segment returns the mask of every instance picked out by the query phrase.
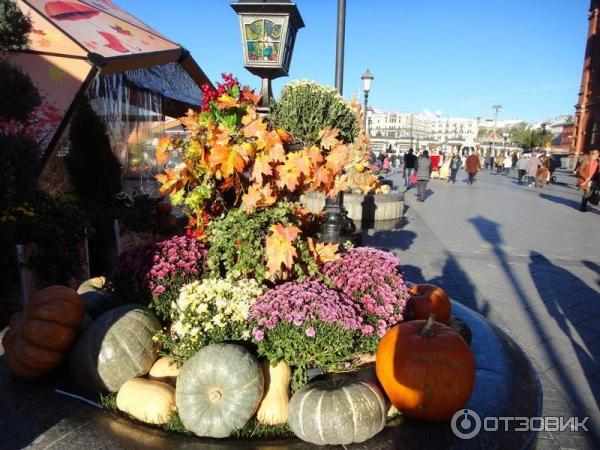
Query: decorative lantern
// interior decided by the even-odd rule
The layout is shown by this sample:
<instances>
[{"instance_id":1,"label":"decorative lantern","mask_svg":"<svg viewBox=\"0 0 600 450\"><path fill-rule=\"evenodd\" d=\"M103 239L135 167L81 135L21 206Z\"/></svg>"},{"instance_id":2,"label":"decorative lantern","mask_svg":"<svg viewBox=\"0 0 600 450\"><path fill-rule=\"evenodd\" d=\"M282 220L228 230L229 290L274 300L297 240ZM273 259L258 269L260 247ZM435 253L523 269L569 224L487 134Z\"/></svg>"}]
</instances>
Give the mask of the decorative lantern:
<instances>
[{"instance_id":1,"label":"decorative lantern","mask_svg":"<svg viewBox=\"0 0 600 450\"><path fill-rule=\"evenodd\" d=\"M271 80L283 76L288 76L297 30L305 26L296 4L288 0L240 0L236 3L232 3L231 6L239 16L244 60L244 64L247 70L262 78L262 86L261 90L262 98L260 107L264 112L268 112L271 96L272 98Z\"/></svg>"}]
</instances>

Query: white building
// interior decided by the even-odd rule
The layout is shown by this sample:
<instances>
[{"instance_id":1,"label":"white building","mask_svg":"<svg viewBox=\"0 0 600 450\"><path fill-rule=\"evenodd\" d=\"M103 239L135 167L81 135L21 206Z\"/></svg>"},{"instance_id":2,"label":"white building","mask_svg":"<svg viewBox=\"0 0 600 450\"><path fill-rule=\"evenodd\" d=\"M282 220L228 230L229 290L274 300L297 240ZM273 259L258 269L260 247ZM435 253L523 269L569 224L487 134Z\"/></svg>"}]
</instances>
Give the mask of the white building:
<instances>
[{"instance_id":1,"label":"white building","mask_svg":"<svg viewBox=\"0 0 600 450\"><path fill-rule=\"evenodd\" d=\"M368 128L372 143L374 152L378 153L389 147L396 151L405 151L411 148L420 148L432 146L456 147L475 146L479 125L478 119L443 117L439 114L435 114L428 111L420 114L397 112L385 112L374 110L368 110Z\"/></svg>"}]
</instances>

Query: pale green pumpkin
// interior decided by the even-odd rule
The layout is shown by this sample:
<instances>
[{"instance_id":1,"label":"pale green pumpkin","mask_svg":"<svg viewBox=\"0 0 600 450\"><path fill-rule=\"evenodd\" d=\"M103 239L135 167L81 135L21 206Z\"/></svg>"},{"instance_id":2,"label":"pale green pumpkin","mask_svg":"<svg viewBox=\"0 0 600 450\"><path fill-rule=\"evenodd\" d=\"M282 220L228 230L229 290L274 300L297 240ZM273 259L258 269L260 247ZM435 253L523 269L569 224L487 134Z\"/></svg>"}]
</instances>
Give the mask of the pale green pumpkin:
<instances>
[{"instance_id":1,"label":"pale green pumpkin","mask_svg":"<svg viewBox=\"0 0 600 450\"><path fill-rule=\"evenodd\" d=\"M79 386L84 389L93 392L117 392L126 381L132 378L146 375L158 357L158 349L152 338L160 329L160 323L149 309L143 305L129 304L106 312L88 326L78 340L70 356L69 364L71 373Z\"/></svg>"},{"instance_id":2,"label":"pale green pumpkin","mask_svg":"<svg viewBox=\"0 0 600 450\"><path fill-rule=\"evenodd\" d=\"M302 440L319 445L344 445L363 442L369 439L381 431L386 424L387 407L385 399L379 388L374 383L348 378L341 378L311 383L295 393L290 401L288 413L288 423L292 431Z\"/></svg>"},{"instance_id":3,"label":"pale green pumpkin","mask_svg":"<svg viewBox=\"0 0 600 450\"><path fill-rule=\"evenodd\" d=\"M255 413L262 398L264 387L264 379L261 367L256 358L243 347L232 344L212 344L205 347L183 364L177 380L176 393L176 402L180 417L185 428L199 436L204 436L220 438L230 436L233 431L243 427Z\"/></svg>"}]
</instances>

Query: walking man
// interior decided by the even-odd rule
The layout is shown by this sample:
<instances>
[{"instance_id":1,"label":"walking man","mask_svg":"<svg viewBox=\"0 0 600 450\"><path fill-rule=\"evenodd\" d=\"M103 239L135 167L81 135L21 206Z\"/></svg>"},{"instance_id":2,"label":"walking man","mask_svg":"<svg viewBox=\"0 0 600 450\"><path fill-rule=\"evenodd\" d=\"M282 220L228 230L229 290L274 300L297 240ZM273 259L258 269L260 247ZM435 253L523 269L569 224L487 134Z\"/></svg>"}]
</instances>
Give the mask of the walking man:
<instances>
[{"instance_id":1,"label":"walking man","mask_svg":"<svg viewBox=\"0 0 600 450\"><path fill-rule=\"evenodd\" d=\"M407 187L407 191L411 186L410 180L415 170L415 166L417 159L411 147L408 152L404 157L404 169L405 187Z\"/></svg>"},{"instance_id":2,"label":"walking man","mask_svg":"<svg viewBox=\"0 0 600 450\"><path fill-rule=\"evenodd\" d=\"M598 180L600 176L599 150L592 150L579 166L578 171L578 188L583 191L582 200L580 207L580 211L583 212L587 211L587 203L593 191L598 189Z\"/></svg>"},{"instance_id":3,"label":"walking man","mask_svg":"<svg viewBox=\"0 0 600 450\"><path fill-rule=\"evenodd\" d=\"M475 153L474 151L471 151L465 162L465 169L468 174L468 180L469 184L473 184L476 175L480 169L481 165L479 157Z\"/></svg>"},{"instance_id":4,"label":"walking man","mask_svg":"<svg viewBox=\"0 0 600 450\"><path fill-rule=\"evenodd\" d=\"M541 165L540 160L537 154L533 154L528 161L527 165L528 185L530 187L534 187L534 183L537 173L538 169Z\"/></svg>"},{"instance_id":5,"label":"walking man","mask_svg":"<svg viewBox=\"0 0 600 450\"><path fill-rule=\"evenodd\" d=\"M450 162L450 175L449 182L452 182L452 184L456 184L456 178L458 171L462 164L462 160L460 156L459 156L457 152L455 152L452 156Z\"/></svg>"},{"instance_id":6,"label":"walking man","mask_svg":"<svg viewBox=\"0 0 600 450\"><path fill-rule=\"evenodd\" d=\"M528 159L525 154L522 154L520 158L519 158L517 162L516 167L518 171L518 184L522 184L524 178L526 173L527 173L527 169Z\"/></svg>"},{"instance_id":7,"label":"walking man","mask_svg":"<svg viewBox=\"0 0 600 450\"><path fill-rule=\"evenodd\" d=\"M431 162L429 158L429 152L425 149L422 154L418 159L416 163L417 189L417 202L424 202L427 188L427 184L430 179L432 168Z\"/></svg>"}]
</instances>

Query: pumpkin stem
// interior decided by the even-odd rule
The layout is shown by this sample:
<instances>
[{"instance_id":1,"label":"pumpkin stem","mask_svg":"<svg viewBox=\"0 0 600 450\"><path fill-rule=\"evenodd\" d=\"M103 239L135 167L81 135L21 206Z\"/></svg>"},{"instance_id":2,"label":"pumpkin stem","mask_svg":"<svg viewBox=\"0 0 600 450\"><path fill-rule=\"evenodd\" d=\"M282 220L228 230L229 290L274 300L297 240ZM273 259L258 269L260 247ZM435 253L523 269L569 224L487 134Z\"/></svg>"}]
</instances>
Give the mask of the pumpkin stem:
<instances>
[{"instance_id":1,"label":"pumpkin stem","mask_svg":"<svg viewBox=\"0 0 600 450\"><path fill-rule=\"evenodd\" d=\"M209 400L214 404L219 402L222 396L222 392L217 388L212 388L208 393Z\"/></svg>"},{"instance_id":2,"label":"pumpkin stem","mask_svg":"<svg viewBox=\"0 0 600 450\"><path fill-rule=\"evenodd\" d=\"M422 330L419 332L419 336L429 338L436 336L436 334L433 328L434 323L436 318L435 314L431 313L428 318L426 323Z\"/></svg>"}]
</instances>

